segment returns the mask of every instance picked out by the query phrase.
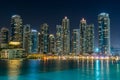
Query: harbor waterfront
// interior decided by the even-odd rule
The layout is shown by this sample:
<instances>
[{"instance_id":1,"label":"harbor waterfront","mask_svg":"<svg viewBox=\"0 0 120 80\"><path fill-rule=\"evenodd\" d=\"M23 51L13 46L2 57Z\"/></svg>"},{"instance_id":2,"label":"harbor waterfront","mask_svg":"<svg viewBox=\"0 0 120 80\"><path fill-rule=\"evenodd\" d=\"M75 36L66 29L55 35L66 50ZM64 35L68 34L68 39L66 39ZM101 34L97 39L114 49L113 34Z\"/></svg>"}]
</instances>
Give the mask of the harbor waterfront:
<instances>
[{"instance_id":1,"label":"harbor waterfront","mask_svg":"<svg viewBox=\"0 0 120 80\"><path fill-rule=\"evenodd\" d=\"M73 55L63 55L59 56L57 55L53 55L39 54L31 54L27 56L27 59L36 59L47 60L51 59L58 60L58 59L61 60L67 60L71 59L71 60L75 59L76 60L80 59L93 60L120 60L120 56L110 56L96 55L75 55L77 56Z\"/></svg>"},{"instance_id":2,"label":"harbor waterfront","mask_svg":"<svg viewBox=\"0 0 120 80\"><path fill-rule=\"evenodd\" d=\"M118 60L95 60L79 59L62 59L58 60L50 59L46 60L34 59L29 59L25 60L19 59L17 60L0 60L0 65L3 65L1 66L0 67L0 80L64 80L62 79L67 80L119 80L120 78L119 73L120 75L120 61Z\"/></svg>"},{"instance_id":3,"label":"harbor waterfront","mask_svg":"<svg viewBox=\"0 0 120 80\"><path fill-rule=\"evenodd\" d=\"M0 11L1 9L0 18L0 80L120 80L120 36L119 38L120 32L120 9L120 1L108 0L110 1L104 0L53 0L55 1L47 0L0 0Z\"/></svg>"}]
</instances>

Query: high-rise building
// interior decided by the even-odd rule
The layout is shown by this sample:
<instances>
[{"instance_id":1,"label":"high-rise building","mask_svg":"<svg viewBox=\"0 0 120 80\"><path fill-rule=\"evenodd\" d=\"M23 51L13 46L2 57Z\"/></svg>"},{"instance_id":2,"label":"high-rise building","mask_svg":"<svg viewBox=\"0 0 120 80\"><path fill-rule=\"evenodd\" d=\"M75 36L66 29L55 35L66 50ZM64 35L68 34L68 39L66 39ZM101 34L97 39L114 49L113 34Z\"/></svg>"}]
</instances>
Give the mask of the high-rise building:
<instances>
[{"instance_id":1,"label":"high-rise building","mask_svg":"<svg viewBox=\"0 0 120 80\"><path fill-rule=\"evenodd\" d=\"M92 54L94 51L94 25L92 24L88 25L87 24L86 31L86 49L87 51L86 52L90 54Z\"/></svg>"},{"instance_id":2,"label":"high-rise building","mask_svg":"<svg viewBox=\"0 0 120 80\"><path fill-rule=\"evenodd\" d=\"M60 55L63 53L63 30L61 25L56 25L56 52L59 56Z\"/></svg>"},{"instance_id":3,"label":"high-rise building","mask_svg":"<svg viewBox=\"0 0 120 80\"><path fill-rule=\"evenodd\" d=\"M49 37L49 52L51 53L55 53L55 36L52 34L50 34Z\"/></svg>"},{"instance_id":4,"label":"high-rise building","mask_svg":"<svg viewBox=\"0 0 120 80\"><path fill-rule=\"evenodd\" d=\"M3 27L2 29L1 27L0 34L0 48L2 49L5 48L3 49L8 48L9 36L9 30L8 29Z\"/></svg>"},{"instance_id":5,"label":"high-rise building","mask_svg":"<svg viewBox=\"0 0 120 80\"><path fill-rule=\"evenodd\" d=\"M72 53L76 54L74 55L79 55L80 53L80 29L73 29L72 36Z\"/></svg>"},{"instance_id":6,"label":"high-rise building","mask_svg":"<svg viewBox=\"0 0 120 80\"><path fill-rule=\"evenodd\" d=\"M69 54L70 52L70 22L68 18L66 17L62 20L63 34L63 54Z\"/></svg>"},{"instance_id":7,"label":"high-rise building","mask_svg":"<svg viewBox=\"0 0 120 80\"><path fill-rule=\"evenodd\" d=\"M32 41L31 46L31 53L38 53L38 42L39 44L38 39L38 31L37 30L33 30L32 28L31 33L31 43Z\"/></svg>"},{"instance_id":8,"label":"high-rise building","mask_svg":"<svg viewBox=\"0 0 120 80\"><path fill-rule=\"evenodd\" d=\"M80 52L81 54L85 54L87 50L86 44L87 46L86 39L86 30L87 24L85 19L83 17L82 20L80 22Z\"/></svg>"},{"instance_id":9,"label":"high-rise building","mask_svg":"<svg viewBox=\"0 0 120 80\"><path fill-rule=\"evenodd\" d=\"M16 47L19 48L23 48L23 29L22 20L20 16L18 15L13 15L11 19L11 34L10 41L15 42L19 42L20 44L20 45Z\"/></svg>"},{"instance_id":10,"label":"high-rise building","mask_svg":"<svg viewBox=\"0 0 120 80\"><path fill-rule=\"evenodd\" d=\"M30 53L31 51L32 44L31 35L31 28L29 24L25 24L27 25L24 25L23 32L23 48L24 48L26 53Z\"/></svg>"},{"instance_id":11,"label":"high-rise building","mask_svg":"<svg viewBox=\"0 0 120 80\"><path fill-rule=\"evenodd\" d=\"M49 43L49 39L48 41L49 37L49 28L47 24L45 23L41 25L41 29L40 34L41 32L40 36L40 40L41 38L40 43L40 51L43 53L48 53L49 51L49 45L48 47Z\"/></svg>"},{"instance_id":12,"label":"high-rise building","mask_svg":"<svg viewBox=\"0 0 120 80\"><path fill-rule=\"evenodd\" d=\"M99 52L102 54L106 54L104 55L111 54L110 51L110 21L109 14L107 13L100 13L98 16L98 25L99 31L98 29L99 33L98 31L99 35Z\"/></svg>"},{"instance_id":13,"label":"high-rise building","mask_svg":"<svg viewBox=\"0 0 120 80\"><path fill-rule=\"evenodd\" d=\"M39 41L38 46L38 53L41 53L41 46L40 48L41 40L41 34L42 33L38 32L38 43Z\"/></svg>"}]
</instances>

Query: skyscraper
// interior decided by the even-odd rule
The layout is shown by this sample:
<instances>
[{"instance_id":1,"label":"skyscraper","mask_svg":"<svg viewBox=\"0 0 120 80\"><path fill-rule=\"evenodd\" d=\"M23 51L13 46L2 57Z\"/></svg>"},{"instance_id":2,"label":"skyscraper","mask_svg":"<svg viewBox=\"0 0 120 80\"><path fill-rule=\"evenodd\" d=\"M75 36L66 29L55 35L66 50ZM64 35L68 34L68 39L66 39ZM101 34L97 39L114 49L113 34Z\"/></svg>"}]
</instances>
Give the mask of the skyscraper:
<instances>
[{"instance_id":1,"label":"skyscraper","mask_svg":"<svg viewBox=\"0 0 120 80\"><path fill-rule=\"evenodd\" d=\"M75 55L79 55L80 51L80 29L73 29L72 36L72 53L75 53Z\"/></svg>"},{"instance_id":2,"label":"skyscraper","mask_svg":"<svg viewBox=\"0 0 120 80\"><path fill-rule=\"evenodd\" d=\"M49 52L51 53L55 53L55 36L52 34L50 34L49 37Z\"/></svg>"},{"instance_id":3,"label":"skyscraper","mask_svg":"<svg viewBox=\"0 0 120 80\"><path fill-rule=\"evenodd\" d=\"M40 43L40 51L43 53L48 53L49 51L49 45L48 47L49 43L49 40L48 42L49 36L49 32L48 25L45 23L41 25L41 29L40 34L41 32L40 36L40 40L41 38Z\"/></svg>"},{"instance_id":4,"label":"skyscraper","mask_svg":"<svg viewBox=\"0 0 120 80\"><path fill-rule=\"evenodd\" d=\"M87 24L85 19L83 17L82 20L80 22L80 52L81 54L85 54L87 50L86 44L87 46L86 39L86 30Z\"/></svg>"},{"instance_id":5,"label":"skyscraper","mask_svg":"<svg viewBox=\"0 0 120 80\"><path fill-rule=\"evenodd\" d=\"M94 51L94 25L92 24L88 25L87 24L86 31L86 49L87 51L86 52L90 54L92 54Z\"/></svg>"},{"instance_id":6,"label":"skyscraper","mask_svg":"<svg viewBox=\"0 0 120 80\"><path fill-rule=\"evenodd\" d=\"M38 35L38 43L39 41L38 46L38 53L41 53L41 46L40 48L41 40L41 34L39 30Z\"/></svg>"},{"instance_id":7,"label":"skyscraper","mask_svg":"<svg viewBox=\"0 0 120 80\"><path fill-rule=\"evenodd\" d=\"M8 48L9 36L9 30L8 29L3 27L2 29L1 27L0 34L0 48L4 49L2 48Z\"/></svg>"},{"instance_id":8,"label":"skyscraper","mask_svg":"<svg viewBox=\"0 0 120 80\"><path fill-rule=\"evenodd\" d=\"M110 54L111 54L110 51L110 21L109 14L107 13L100 13L98 16L98 25L99 31L98 29L99 33L98 31L99 35L99 50L101 54L107 54L105 55Z\"/></svg>"},{"instance_id":9,"label":"skyscraper","mask_svg":"<svg viewBox=\"0 0 120 80\"><path fill-rule=\"evenodd\" d=\"M38 39L38 31L33 29L31 31L31 43L32 41L31 46L31 53L38 53L38 42L39 44Z\"/></svg>"},{"instance_id":10,"label":"skyscraper","mask_svg":"<svg viewBox=\"0 0 120 80\"><path fill-rule=\"evenodd\" d=\"M68 18L66 17L62 20L63 34L63 54L69 54L70 52L70 23Z\"/></svg>"},{"instance_id":11,"label":"skyscraper","mask_svg":"<svg viewBox=\"0 0 120 80\"><path fill-rule=\"evenodd\" d=\"M20 16L18 15L13 15L11 19L11 36L10 41L16 42L20 42L20 45L16 47L21 48L23 48L23 29L22 20Z\"/></svg>"},{"instance_id":12,"label":"skyscraper","mask_svg":"<svg viewBox=\"0 0 120 80\"><path fill-rule=\"evenodd\" d=\"M59 53L59 55L63 53L63 30L61 25L56 25L56 51L58 55Z\"/></svg>"},{"instance_id":13,"label":"skyscraper","mask_svg":"<svg viewBox=\"0 0 120 80\"><path fill-rule=\"evenodd\" d=\"M24 25L23 34L23 48L25 49L26 53L30 53L31 51L32 44L31 35L31 28L29 24L25 24L27 25Z\"/></svg>"}]
</instances>

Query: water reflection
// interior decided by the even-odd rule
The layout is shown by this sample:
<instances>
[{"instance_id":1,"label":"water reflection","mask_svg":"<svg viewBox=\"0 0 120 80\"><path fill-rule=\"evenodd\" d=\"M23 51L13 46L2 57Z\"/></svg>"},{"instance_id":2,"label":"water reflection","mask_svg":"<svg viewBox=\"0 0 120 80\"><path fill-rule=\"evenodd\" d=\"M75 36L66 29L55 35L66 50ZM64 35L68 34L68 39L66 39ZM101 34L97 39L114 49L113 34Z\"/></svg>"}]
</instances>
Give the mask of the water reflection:
<instances>
[{"instance_id":1,"label":"water reflection","mask_svg":"<svg viewBox=\"0 0 120 80\"><path fill-rule=\"evenodd\" d=\"M106 63L106 72L107 76L106 76L108 80L109 80L110 75L109 77L110 70L109 67L109 60L107 60Z\"/></svg>"},{"instance_id":2,"label":"water reflection","mask_svg":"<svg viewBox=\"0 0 120 80\"><path fill-rule=\"evenodd\" d=\"M0 80L63 80L64 77L64 80L113 80L113 74L116 77L114 77L115 79L114 80L119 80L120 78L119 73L120 75L120 64L119 62L115 62L107 60L48 60L44 61L40 60L27 60L23 61L17 60L13 60L9 61L0 61Z\"/></svg>"},{"instance_id":3,"label":"water reflection","mask_svg":"<svg viewBox=\"0 0 120 80\"><path fill-rule=\"evenodd\" d=\"M38 61L34 60L29 60L29 65L28 63L29 67L29 69L28 67L29 71L28 69L29 73L33 74L38 71L40 67L39 68L39 63L41 63L37 60Z\"/></svg>"},{"instance_id":4,"label":"water reflection","mask_svg":"<svg viewBox=\"0 0 120 80\"><path fill-rule=\"evenodd\" d=\"M100 60L100 71L101 79L105 78L104 77L104 60Z\"/></svg>"},{"instance_id":5,"label":"water reflection","mask_svg":"<svg viewBox=\"0 0 120 80\"><path fill-rule=\"evenodd\" d=\"M95 69L96 75L96 80L99 80L100 76L99 78L100 74L100 61L98 60L97 59L95 63L96 71Z\"/></svg>"},{"instance_id":6,"label":"water reflection","mask_svg":"<svg viewBox=\"0 0 120 80\"><path fill-rule=\"evenodd\" d=\"M21 61L19 60L9 60L8 62L7 60L8 68L8 80L17 80L20 73Z\"/></svg>"},{"instance_id":7,"label":"water reflection","mask_svg":"<svg viewBox=\"0 0 120 80\"><path fill-rule=\"evenodd\" d=\"M119 64L117 64L117 65L117 69L116 69L118 73L120 70Z\"/></svg>"}]
</instances>

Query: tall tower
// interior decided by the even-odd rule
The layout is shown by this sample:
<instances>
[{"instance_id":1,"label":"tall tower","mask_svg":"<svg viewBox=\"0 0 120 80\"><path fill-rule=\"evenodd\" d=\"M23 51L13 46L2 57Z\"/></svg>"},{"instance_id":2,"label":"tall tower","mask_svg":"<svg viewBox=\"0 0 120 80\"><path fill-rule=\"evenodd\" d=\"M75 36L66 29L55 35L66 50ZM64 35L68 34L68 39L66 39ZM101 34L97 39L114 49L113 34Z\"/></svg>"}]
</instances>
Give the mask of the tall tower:
<instances>
[{"instance_id":1,"label":"tall tower","mask_svg":"<svg viewBox=\"0 0 120 80\"><path fill-rule=\"evenodd\" d=\"M23 29L22 20L20 16L18 15L13 15L11 19L11 36L10 41L16 42L20 42L20 45L16 47L21 48L23 48Z\"/></svg>"},{"instance_id":2,"label":"tall tower","mask_svg":"<svg viewBox=\"0 0 120 80\"><path fill-rule=\"evenodd\" d=\"M62 20L63 34L63 54L69 54L70 52L70 23L68 18L66 17Z\"/></svg>"},{"instance_id":3,"label":"tall tower","mask_svg":"<svg viewBox=\"0 0 120 80\"><path fill-rule=\"evenodd\" d=\"M52 34L50 34L49 37L49 52L51 53L55 53L55 36Z\"/></svg>"},{"instance_id":4,"label":"tall tower","mask_svg":"<svg viewBox=\"0 0 120 80\"><path fill-rule=\"evenodd\" d=\"M80 47L79 49L80 45L80 29L73 29L72 36L72 53L75 53L75 55L79 55L80 51Z\"/></svg>"},{"instance_id":5,"label":"tall tower","mask_svg":"<svg viewBox=\"0 0 120 80\"><path fill-rule=\"evenodd\" d=\"M62 53L63 55L63 30L61 25L56 25L56 50L57 54L61 55Z\"/></svg>"},{"instance_id":6,"label":"tall tower","mask_svg":"<svg viewBox=\"0 0 120 80\"><path fill-rule=\"evenodd\" d=\"M87 51L86 52L90 54L92 54L94 51L94 24L89 24L91 25L87 25L86 30L86 49Z\"/></svg>"},{"instance_id":7,"label":"tall tower","mask_svg":"<svg viewBox=\"0 0 120 80\"><path fill-rule=\"evenodd\" d=\"M41 38L40 43L40 51L43 53L48 53L49 51L49 45L48 47L49 43L49 40L48 42L49 36L49 32L48 25L45 23L41 25L41 29L40 34L41 32L40 36L40 40Z\"/></svg>"},{"instance_id":8,"label":"tall tower","mask_svg":"<svg viewBox=\"0 0 120 80\"><path fill-rule=\"evenodd\" d=\"M29 24L25 24L27 25L24 25L23 34L23 48L25 49L26 53L30 53L31 51L32 40L31 39L31 28Z\"/></svg>"},{"instance_id":9,"label":"tall tower","mask_svg":"<svg viewBox=\"0 0 120 80\"><path fill-rule=\"evenodd\" d=\"M99 49L100 53L107 55L107 54L111 54L110 51L110 21L109 14L107 13L100 13L98 16L98 25L99 31L98 29L99 33L98 31L99 35Z\"/></svg>"},{"instance_id":10,"label":"tall tower","mask_svg":"<svg viewBox=\"0 0 120 80\"><path fill-rule=\"evenodd\" d=\"M41 41L41 34L39 30L38 35L38 53L41 53L41 45L40 47Z\"/></svg>"},{"instance_id":11,"label":"tall tower","mask_svg":"<svg viewBox=\"0 0 120 80\"><path fill-rule=\"evenodd\" d=\"M31 31L31 43L32 41L31 46L32 44L31 49L31 53L37 53L38 51L38 42L39 44L38 39L38 31L33 29Z\"/></svg>"},{"instance_id":12,"label":"tall tower","mask_svg":"<svg viewBox=\"0 0 120 80\"><path fill-rule=\"evenodd\" d=\"M3 27L2 29L1 27L0 36L0 48L4 49L2 48L8 48L9 36L9 30L8 29Z\"/></svg>"},{"instance_id":13,"label":"tall tower","mask_svg":"<svg viewBox=\"0 0 120 80\"><path fill-rule=\"evenodd\" d=\"M86 30L87 24L85 19L83 17L82 20L80 22L80 52L81 54L85 54L87 49L86 46L87 45L86 40Z\"/></svg>"}]
</instances>

